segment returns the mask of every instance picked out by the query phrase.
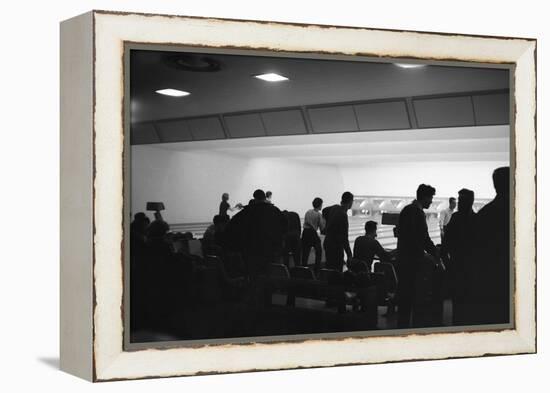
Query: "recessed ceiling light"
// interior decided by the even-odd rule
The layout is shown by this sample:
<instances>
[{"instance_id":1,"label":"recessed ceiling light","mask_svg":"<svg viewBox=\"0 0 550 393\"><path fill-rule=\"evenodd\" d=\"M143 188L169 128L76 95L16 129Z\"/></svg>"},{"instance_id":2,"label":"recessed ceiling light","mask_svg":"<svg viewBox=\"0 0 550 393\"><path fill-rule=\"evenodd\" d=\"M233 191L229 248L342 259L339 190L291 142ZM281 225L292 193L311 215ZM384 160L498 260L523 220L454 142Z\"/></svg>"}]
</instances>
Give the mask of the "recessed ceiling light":
<instances>
[{"instance_id":1,"label":"recessed ceiling light","mask_svg":"<svg viewBox=\"0 0 550 393\"><path fill-rule=\"evenodd\" d=\"M255 77L262 80L270 82L275 82L284 81L288 80L288 78L284 76L274 73L265 73L267 74L254 75L254 77Z\"/></svg>"},{"instance_id":2,"label":"recessed ceiling light","mask_svg":"<svg viewBox=\"0 0 550 393\"><path fill-rule=\"evenodd\" d=\"M190 93L188 92L175 89L169 89L164 89L156 90L156 93L169 96L176 97L180 97L190 95Z\"/></svg>"},{"instance_id":3,"label":"recessed ceiling light","mask_svg":"<svg viewBox=\"0 0 550 393\"><path fill-rule=\"evenodd\" d=\"M421 64L415 64L399 63L395 63L396 66L403 68L417 68L424 67L427 65Z\"/></svg>"}]
</instances>

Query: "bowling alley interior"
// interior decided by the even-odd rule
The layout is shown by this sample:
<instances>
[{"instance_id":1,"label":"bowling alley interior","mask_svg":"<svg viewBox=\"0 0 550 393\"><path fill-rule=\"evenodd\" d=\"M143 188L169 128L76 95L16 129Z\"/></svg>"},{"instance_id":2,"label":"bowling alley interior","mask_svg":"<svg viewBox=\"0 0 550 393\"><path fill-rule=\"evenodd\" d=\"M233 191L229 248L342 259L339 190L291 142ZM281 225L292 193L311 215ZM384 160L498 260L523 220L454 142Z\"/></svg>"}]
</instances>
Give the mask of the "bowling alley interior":
<instances>
[{"instance_id":1,"label":"bowling alley interior","mask_svg":"<svg viewBox=\"0 0 550 393\"><path fill-rule=\"evenodd\" d=\"M190 48L138 47L127 50L127 165L124 179L130 190L126 202L126 241L128 245L125 304L130 344L206 340L267 340L297 337L322 337L328 334L364 334L435 329L464 330L510 324L510 222L511 111L513 95L510 83L512 69L500 65L377 58Z\"/></svg>"}]
</instances>

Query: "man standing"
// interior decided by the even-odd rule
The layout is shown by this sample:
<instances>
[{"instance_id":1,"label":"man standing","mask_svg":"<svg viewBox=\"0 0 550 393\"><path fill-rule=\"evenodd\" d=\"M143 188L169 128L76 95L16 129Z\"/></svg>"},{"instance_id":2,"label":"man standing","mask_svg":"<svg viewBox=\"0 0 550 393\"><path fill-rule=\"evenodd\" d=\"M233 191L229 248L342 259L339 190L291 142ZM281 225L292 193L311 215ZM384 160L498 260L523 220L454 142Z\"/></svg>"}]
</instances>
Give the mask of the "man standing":
<instances>
[{"instance_id":1,"label":"man standing","mask_svg":"<svg viewBox=\"0 0 550 393\"><path fill-rule=\"evenodd\" d=\"M250 204L233 217L226 227L226 232L229 246L235 250L240 252L247 264L249 275L253 278L265 274L270 263L276 262L282 254L283 248L283 237L287 229L287 220L281 211L275 206L267 202L265 193L261 190L256 190L253 195L254 199L254 203Z\"/></svg>"},{"instance_id":2,"label":"man standing","mask_svg":"<svg viewBox=\"0 0 550 393\"><path fill-rule=\"evenodd\" d=\"M424 261L424 253L425 251L434 257L439 265L439 253L429 235L425 214L423 209L428 209L431 205L436 189L428 185L421 184L416 191L416 200L414 200L402 210L399 216L398 227L398 241L397 246L399 262L399 266L398 270L399 274L398 301L399 312L398 319L398 328L405 328L409 327L415 301L415 293L417 289L415 285L415 281Z\"/></svg>"},{"instance_id":3,"label":"man standing","mask_svg":"<svg viewBox=\"0 0 550 393\"><path fill-rule=\"evenodd\" d=\"M319 272L322 254L321 242L317 231L319 230L323 231L325 226L325 222L322 216L321 212L323 201L321 198L317 197L312 202L313 209L308 210L305 215L302 236L301 242L302 246L302 265L307 266L310 251L312 247L315 249L315 270Z\"/></svg>"},{"instance_id":4,"label":"man standing","mask_svg":"<svg viewBox=\"0 0 550 393\"><path fill-rule=\"evenodd\" d=\"M439 223L441 238L441 242L442 244L443 240L445 233L445 228L449 222L456 206L456 200L454 197L450 197L452 198L449 198L449 207L440 212Z\"/></svg>"},{"instance_id":5,"label":"man standing","mask_svg":"<svg viewBox=\"0 0 550 393\"><path fill-rule=\"evenodd\" d=\"M467 315L470 307L467 300L468 290L475 267L473 262L475 241L476 216L472 208L474 201L474 192L467 189L461 189L458 194L458 211L452 217L445 230L445 237L442 243L442 255L450 255L450 262L448 269L450 280L453 305L453 326L470 325Z\"/></svg>"},{"instance_id":6,"label":"man standing","mask_svg":"<svg viewBox=\"0 0 550 393\"><path fill-rule=\"evenodd\" d=\"M218 215L224 218L229 218L228 211L233 211L236 209L242 209L242 206L239 202L235 207L231 207L228 201L229 201L229 194L227 193L223 193L222 196L222 201L220 202L219 211Z\"/></svg>"},{"instance_id":7,"label":"man standing","mask_svg":"<svg viewBox=\"0 0 550 393\"><path fill-rule=\"evenodd\" d=\"M287 226L285 235L284 240L283 261L286 266L289 267L289 255L292 254L294 262L294 266L301 266L301 245L300 234L301 224L299 215L296 212L284 210L283 213L287 221Z\"/></svg>"},{"instance_id":8,"label":"man standing","mask_svg":"<svg viewBox=\"0 0 550 393\"><path fill-rule=\"evenodd\" d=\"M509 309L510 305L510 167L499 167L493 173L493 182L496 193L496 197L479 211L476 218L476 241L475 254L476 258L475 269L471 282L472 289L470 293L472 306L470 313L475 324L485 324L508 323L510 319Z\"/></svg>"},{"instance_id":9,"label":"man standing","mask_svg":"<svg viewBox=\"0 0 550 393\"><path fill-rule=\"evenodd\" d=\"M334 269L342 273L344 262L344 252L349 260L351 260L352 254L348 239L349 226L347 212L352 207L354 195L349 192L343 192L340 205L335 205L329 208L327 214L326 235L324 245L326 256L326 268Z\"/></svg>"}]
</instances>

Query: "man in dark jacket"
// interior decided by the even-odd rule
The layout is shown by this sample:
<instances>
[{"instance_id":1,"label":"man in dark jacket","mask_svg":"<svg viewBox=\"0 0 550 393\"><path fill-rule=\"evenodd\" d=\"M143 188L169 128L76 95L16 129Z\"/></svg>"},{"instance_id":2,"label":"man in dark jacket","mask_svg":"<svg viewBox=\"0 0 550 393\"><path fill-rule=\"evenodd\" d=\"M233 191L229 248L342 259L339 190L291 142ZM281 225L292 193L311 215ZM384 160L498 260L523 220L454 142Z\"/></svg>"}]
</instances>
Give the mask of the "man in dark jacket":
<instances>
[{"instance_id":1,"label":"man in dark jacket","mask_svg":"<svg viewBox=\"0 0 550 393\"><path fill-rule=\"evenodd\" d=\"M283 213L287 221L287 227L284 239L283 261L286 266L289 266L289 254L292 254L294 263L294 266L301 266L301 242L300 235L301 223L299 215L296 212L284 210Z\"/></svg>"},{"instance_id":2,"label":"man in dark jacket","mask_svg":"<svg viewBox=\"0 0 550 393\"><path fill-rule=\"evenodd\" d=\"M324 241L324 245L326 257L326 267L330 269L334 269L340 272L343 270L344 260L344 252L349 260L351 260L352 254L349 242L349 226L347 212L352 207L354 195L349 192L343 192L340 205L331 206L327 211L326 236Z\"/></svg>"},{"instance_id":3,"label":"man in dark jacket","mask_svg":"<svg viewBox=\"0 0 550 393\"><path fill-rule=\"evenodd\" d=\"M445 234L442 245L442 255L450 256L450 263L447 265L451 287L451 295L453 303L453 325L457 326L470 324L467 315L470 309L467 298L472 276L475 272L474 256L475 238L476 216L472 208L474 201L474 192L467 189L461 189L458 193L458 211L452 215L450 220L445 229Z\"/></svg>"},{"instance_id":4,"label":"man in dark jacket","mask_svg":"<svg viewBox=\"0 0 550 393\"><path fill-rule=\"evenodd\" d=\"M474 324L485 324L508 323L510 319L509 315L510 299L510 195L509 185L510 171L509 167L499 167L493 173L493 182L496 193L496 197L479 211L476 218L475 274L472 275L472 289L470 293L472 307L471 313Z\"/></svg>"},{"instance_id":5,"label":"man in dark jacket","mask_svg":"<svg viewBox=\"0 0 550 393\"><path fill-rule=\"evenodd\" d=\"M425 184L421 184L418 188L416 194L416 199L402 210L399 216L398 227L398 241L397 246L399 262L398 274L399 272L398 303L399 312L398 319L398 328L405 328L409 327L416 293L415 281L424 261L424 257L425 251L434 257L436 261L439 261L439 253L429 235L425 214L423 209L428 209L432 202L435 192L435 188Z\"/></svg>"},{"instance_id":6,"label":"man in dark jacket","mask_svg":"<svg viewBox=\"0 0 550 393\"><path fill-rule=\"evenodd\" d=\"M254 191L254 203L250 204L240 212L233 217L226 227L225 234L229 246L242 254L248 269L249 275L253 278L265 274L270 263L276 262L282 254L283 246L283 237L287 229L287 222L285 217L281 211L274 205L266 202L266 198L265 193L261 190Z\"/></svg>"}]
</instances>

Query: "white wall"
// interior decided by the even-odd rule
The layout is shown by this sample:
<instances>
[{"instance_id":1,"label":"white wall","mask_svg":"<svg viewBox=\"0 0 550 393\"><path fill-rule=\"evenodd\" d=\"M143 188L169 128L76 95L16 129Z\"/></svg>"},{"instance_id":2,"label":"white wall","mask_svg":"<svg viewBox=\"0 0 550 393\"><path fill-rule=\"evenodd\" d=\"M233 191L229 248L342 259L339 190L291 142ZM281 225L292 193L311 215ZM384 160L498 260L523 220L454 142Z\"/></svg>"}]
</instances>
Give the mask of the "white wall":
<instances>
[{"instance_id":1,"label":"white wall","mask_svg":"<svg viewBox=\"0 0 550 393\"><path fill-rule=\"evenodd\" d=\"M492 182L492 173L495 168L509 165L508 162L398 162L373 165L358 168L354 167L342 167L341 170L345 187L355 194L362 195L403 196L414 196L418 185L422 183L429 184L436 188L436 196L443 197L456 196L459 189L466 188L473 190L477 198L493 198L495 194Z\"/></svg>"},{"instance_id":2,"label":"white wall","mask_svg":"<svg viewBox=\"0 0 550 393\"><path fill-rule=\"evenodd\" d=\"M343 191L350 191L357 195L413 196L420 182L436 187L436 196L442 197L455 196L460 188L471 188L478 198L493 198L494 194L491 175L494 169L509 164L505 162L408 162L384 163L359 167L318 165L289 160L269 158L249 158L207 151L177 151L151 146L133 146L131 164L131 213L145 210L146 201L163 201L166 207L163 216L170 223L209 222L217 212L222 193L229 192L231 204L247 203L255 189L272 190L273 201L279 208L295 211L302 215L310 208L312 199L317 196L322 197L326 205L337 203Z\"/></svg>"},{"instance_id":3,"label":"white wall","mask_svg":"<svg viewBox=\"0 0 550 393\"><path fill-rule=\"evenodd\" d=\"M316 165L281 159L250 159L213 152L181 152L150 146L133 146L131 161L131 213L145 210L146 201L163 201L167 210L162 213L167 221L173 223L208 222L217 213L222 193L226 192L230 193L230 202L233 206L238 202L247 203L255 189L271 190L273 194L273 201L281 210L285 209L295 211L302 215L310 208L312 199L318 195L328 204L337 203L343 190L343 182L339 169L333 166Z\"/></svg>"}]
</instances>

